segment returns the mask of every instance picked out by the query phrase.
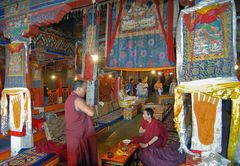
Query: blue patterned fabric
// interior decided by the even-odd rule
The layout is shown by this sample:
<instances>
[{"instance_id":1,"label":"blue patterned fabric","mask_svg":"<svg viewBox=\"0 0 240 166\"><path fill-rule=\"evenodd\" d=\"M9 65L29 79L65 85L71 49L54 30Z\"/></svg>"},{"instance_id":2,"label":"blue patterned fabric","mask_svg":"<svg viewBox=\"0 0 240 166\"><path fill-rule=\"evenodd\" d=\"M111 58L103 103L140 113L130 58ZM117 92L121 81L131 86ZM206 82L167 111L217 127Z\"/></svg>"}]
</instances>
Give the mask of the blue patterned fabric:
<instances>
[{"instance_id":1,"label":"blue patterned fabric","mask_svg":"<svg viewBox=\"0 0 240 166\"><path fill-rule=\"evenodd\" d=\"M175 63L169 62L168 59L167 46L165 41L163 35L159 22L156 8L155 4L151 1L144 1L145 3L140 4L135 0L129 0L123 2L123 6L121 19L119 25L112 49L108 59L107 66L113 68L157 68L164 67L175 66ZM112 14L111 37L114 31L116 22L118 15L119 3L112 5ZM160 6L160 11L162 12L163 24L166 30L167 16L166 18L167 12L164 12L167 7L166 2L159 0L161 5Z\"/></svg>"},{"instance_id":2,"label":"blue patterned fabric","mask_svg":"<svg viewBox=\"0 0 240 166\"><path fill-rule=\"evenodd\" d=\"M174 66L175 64L168 61L166 44L164 41L163 37L157 34L153 34L151 35L137 36L133 37L129 37L118 39L114 42L113 48L111 54L109 58L108 65L109 67L130 68L148 68L161 67Z\"/></svg>"}]
</instances>

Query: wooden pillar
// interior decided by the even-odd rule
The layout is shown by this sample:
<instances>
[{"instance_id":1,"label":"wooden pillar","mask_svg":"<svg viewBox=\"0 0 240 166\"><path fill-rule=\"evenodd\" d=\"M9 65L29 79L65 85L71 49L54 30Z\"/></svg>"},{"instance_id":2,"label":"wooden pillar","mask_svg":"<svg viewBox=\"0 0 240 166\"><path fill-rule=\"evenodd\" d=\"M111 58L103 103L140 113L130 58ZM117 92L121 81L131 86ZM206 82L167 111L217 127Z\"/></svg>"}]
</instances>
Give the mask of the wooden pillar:
<instances>
[{"instance_id":1,"label":"wooden pillar","mask_svg":"<svg viewBox=\"0 0 240 166\"><path fill-rule=\"evenodd\" d=\"M62 103L63 99L62 96L63 95L62 92L62 78L58 77L58 83L57 81L58 87L58 103Z\"/></svg>"},{"instance_id":2,"label":"wooden pillar","mask_svg":"<svg viewBox=\"0 0 240 166\"><path fill-rule=\"evenodd\" d=\"M72 89L72 84L74 80L75 76L75 74L74 65L70 65L72 64L68 65L67 70L67 82L69 93L71 93Z\"/></svg>"}]
</instances>

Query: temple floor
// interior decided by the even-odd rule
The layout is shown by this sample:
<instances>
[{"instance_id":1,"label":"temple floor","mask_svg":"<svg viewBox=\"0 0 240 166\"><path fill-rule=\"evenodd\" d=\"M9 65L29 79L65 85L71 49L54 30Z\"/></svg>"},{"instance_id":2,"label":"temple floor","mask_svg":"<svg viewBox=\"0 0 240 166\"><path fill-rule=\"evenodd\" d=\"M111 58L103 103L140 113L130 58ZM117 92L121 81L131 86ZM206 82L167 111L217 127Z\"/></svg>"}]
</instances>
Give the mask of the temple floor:
<instances>
[{"instance_id":1,"label":"temple floor","mask_svg":"<svg viewBox=\"0 0 240 166\"><path fill-rule=\"evenodd\" d=\"M100 166L101 156L114 146L116 144L122 140L125 139L131 139L133 136L138 135L138 131L140 126L140 122L142 119L142 113L139 113L138 115L131 120L121 120L108 127L105 128L97 133L97 140L98 156L99 164ZM167 129L169 133L169 136L167 144L169 145L179 140L177 133L174 127L173 118L173 111L170 111L164 119L163 122ZM149 98L148 102L150 102L157 103L157 99L155 95L151 95ZM60 163L61 166L63 166L68 165L65 163Z\"/></svg>"},{"instance_id":2,"label":"temple floor","mask_svg":"<svg viewBox=\"0 0 240 166\"><path fill-rule=\"evenodd\" d=\"M142 114L138 114L133 120L122 120L103 130L98 133L97 134L98 153L99 160L100 159L102 154L106 152L112 147L119 142L124 139L130 139L134 136L138 134L139 127L140 125L140 121L142 118Z\"/></svg>"}]
</instances>

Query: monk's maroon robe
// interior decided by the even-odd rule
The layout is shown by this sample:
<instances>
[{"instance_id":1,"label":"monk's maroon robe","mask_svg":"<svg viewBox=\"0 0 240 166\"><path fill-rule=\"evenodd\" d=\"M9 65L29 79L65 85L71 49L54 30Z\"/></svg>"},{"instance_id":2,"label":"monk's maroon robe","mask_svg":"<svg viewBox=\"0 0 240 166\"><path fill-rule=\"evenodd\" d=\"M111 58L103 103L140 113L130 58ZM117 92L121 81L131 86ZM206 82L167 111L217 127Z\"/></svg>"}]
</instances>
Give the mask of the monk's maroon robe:
<instances>
[{"instance_id":1,"label":"monk's maroon robe","mask_svg":"<svg viewBox=\"0 0 240 166\"><path fill-rule=\"evenodd\" d=\"M153 119L150 123L144 120L141 124L141 127L146 130L144 134L142 136L138 136L133 138L133 142L138 143L147 143L155 136L159 137L157 141L151 145L145 148L140 148L138 152L138 156L139 158L145 166L175 166L180 164L184 162L185 160L185 155L178 152L179 144L180 143L176 143L172 145L168 146L166 146L168 135L167 129L165 127L161 122L155 119Z\"/></svg>"},{"instance_id":2,"label":"monk's maroon robe","mask_svg":"<svg viewBox=\"0 0 240 166\"><path fill-rule=\"evenodd\" d=\"M70 96L67 99L65 103L65 130L67 146L67 150L68 166L93 166L98 165L97 156L97 152L96 135L94 127L91 118L81 111L78 111L75 109L74 102L77 98L79 98L76 93L72 92Z\"/></svg>"},{"instance_id":3,"label":"monk's maroon robe","mask_svg":"<svg viewBox=\"0 0 240 166\"><path fill-rule=\"evenodd\" d=\"M145 133L141 136L137 136L133 138L133 141L136 143L142 143L146 144L147 143L155 136L159 137L157 138L159 139L150 146L159 147L164 147L166 144L168 136L168 134L167 130L164 126L159 120L153 119L152 119L150 123L148 121L144 120L141 122L141 126L144 130L145 128Z\"/></svg>"}]
</instances>

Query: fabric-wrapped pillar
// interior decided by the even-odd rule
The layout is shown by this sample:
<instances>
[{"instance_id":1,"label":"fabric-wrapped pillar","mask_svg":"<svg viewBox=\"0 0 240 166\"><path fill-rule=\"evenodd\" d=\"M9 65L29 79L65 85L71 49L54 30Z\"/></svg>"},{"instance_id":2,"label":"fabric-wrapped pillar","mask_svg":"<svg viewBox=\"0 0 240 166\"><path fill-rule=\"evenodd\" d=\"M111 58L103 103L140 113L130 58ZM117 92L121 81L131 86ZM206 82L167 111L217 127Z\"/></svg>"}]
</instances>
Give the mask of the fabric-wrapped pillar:
<instances>
[{"instance_id":1,"label":"fabric-wrapped pillar","mask_svg":"<svg viewBox=\"0 0 240 166\"><path fill-rule=\"evenodd\" d=\"M27 86L26 76L28 72L27 61L27 42L21 41L23 42L13 42L7 46L6 57L6 73L4 89L3 88L1 103L2 110L1 114L2 118L1 131L3 134L7 134L8 130L10 130L11 140L11 155L16 155L20 149L33 147L32 125L31 108L31 98L29 90L26 88Z\"/></svg>"},{"instance_id":2,"label":"fabric-wrapped pillar","mask_svg":"<svg viewBox=\"0 0 240 166\"><path fill-rule=\"evenodd\" d=\"M43 101L44 97L43 86L42 73L42 69L39 64L34 64L34 67L32 69L32 89L33 105L35 107L40 107L44 105L44 99Z\"/></svg>"}]
</instances>

